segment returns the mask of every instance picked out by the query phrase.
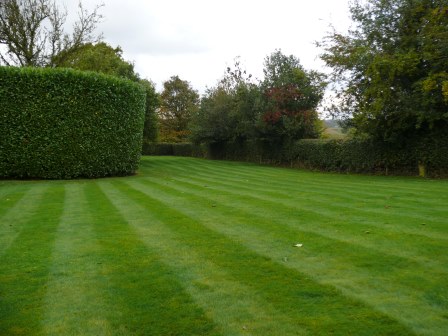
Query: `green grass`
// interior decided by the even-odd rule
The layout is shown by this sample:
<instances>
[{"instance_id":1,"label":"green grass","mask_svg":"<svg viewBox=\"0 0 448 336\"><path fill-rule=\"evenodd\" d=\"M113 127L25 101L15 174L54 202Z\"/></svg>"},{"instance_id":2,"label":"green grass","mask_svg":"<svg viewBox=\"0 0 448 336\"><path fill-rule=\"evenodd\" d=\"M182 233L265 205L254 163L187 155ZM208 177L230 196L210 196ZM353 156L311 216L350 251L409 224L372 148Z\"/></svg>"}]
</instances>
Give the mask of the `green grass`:
<instances>
[{"instance_id":1,"label":"green grass","mask_svg":"<svg viewBox=\"0 0 448 336\"><path fill-rule=\"evenodd\" d=\"M168 157L145 157L137 176L86 181L0 181L0 335L446 335L448 330L448 181L411 178L325 174L239 163Z\"/></svg>"}]
</instances>

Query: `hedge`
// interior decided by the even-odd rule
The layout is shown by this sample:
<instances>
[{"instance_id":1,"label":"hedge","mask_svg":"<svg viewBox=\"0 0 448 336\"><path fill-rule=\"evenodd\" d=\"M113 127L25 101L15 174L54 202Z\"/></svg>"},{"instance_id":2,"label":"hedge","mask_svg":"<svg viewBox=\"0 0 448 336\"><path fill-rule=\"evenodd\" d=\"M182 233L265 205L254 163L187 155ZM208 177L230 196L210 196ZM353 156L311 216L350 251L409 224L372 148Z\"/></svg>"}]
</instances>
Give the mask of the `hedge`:
<instances>
[{"instance_id":1,"label":"hedge","mask_svg":"<svg viewBox=\"0 0 448 336\"><path fill-rule=\"evenodd\" d=\"M290 162L294 165L327 171L345 172L387 174L392 173L404 175L415 175L418 171L418 163L408 150L401 150L390 148L386 146L367 141L363 141L351 140L347 141L341 140L302 140L295 143L291 151Z\"/></svg>"},{"instance_id":2,"label":"hedge","mask_svg":"<svg viewBox=\"0 0 448 336\"><path fill-rule=\"evenodd\" d=\"M207 157L207 151L206 146L195 145L191 143L143 143L143 149L142 154L145 155L170 156L176 156L199 157Z\"/></svg>"},{"instance_id":3,"label":"hedge","mask_svg":"<svg viewBox=\"0 0 448 336\"><path fill-rule=\"evenodd\" d=\"M96 177L130 175L134 173L138 167L141 150L145 104L145 92L138 84L122 79L94 73L64 69L0 67L0 178L25 178L66 179L84 177L92 178Z\"/></svg>"},{"instance_id":4,"label":"hedge","mask_svg":"<svg viewBox=\"0 0 448 336\"><path fill-rule=\"evenodd\" d=\"M434 177L448 177L448 137L442 136L411 141L404 147L395 147L385 143L381 143L364 140L299 140L287 148L279 149L259 142L221 143L213 143L208 145L180 144L161 143L154 146L152 151L143 154L147 155L169 155L203 157L215 159L255 162L306 168L323 171L377 174L386 175L390 174L399 175L419 175L419 164L425 167L427 176Z\"/></svg>"},{"instance_id":5,"label":"hedge","mask_svg":"<svg viewBox=\"0 0 448 336\"><path fill-rule=\"evenodd\" d=\"M448 136L438 135L440 136L409 140L405 146L397 147L390 144L365 140L301 140L295 143L288 159L292 165L327 171L347 172L403 175L417 175L424 173L418 169L425 168L424 176L437 177L448 177Z\"/></svg>"}]
</instances>

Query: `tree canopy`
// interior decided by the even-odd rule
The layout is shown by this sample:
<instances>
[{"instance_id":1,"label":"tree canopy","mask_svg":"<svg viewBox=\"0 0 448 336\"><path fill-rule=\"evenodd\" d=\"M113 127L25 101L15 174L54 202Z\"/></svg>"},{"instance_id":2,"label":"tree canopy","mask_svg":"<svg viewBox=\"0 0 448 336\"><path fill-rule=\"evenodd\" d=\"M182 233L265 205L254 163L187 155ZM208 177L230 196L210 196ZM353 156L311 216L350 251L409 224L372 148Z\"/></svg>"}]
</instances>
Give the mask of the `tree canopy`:
<instances>
[{"instance_id":1,"label":"tree canopy","mask_svg":"<svg viewBox=\"0 0 448 336\"><path fill-rule=\"evenodd\" d=\"M160 127L160 141L179 142L186 141L189 134L189 127L188 127L193 115L197 112L199 105L199 94L191 86L189 82L181 79L177 76L173 76L162 84L164 88L160 96L160 107L159 111Z\"/></svg>"},{"instance_id":2,"label":"tree canopy","mask_svg":"<svg viewBox=\"0 0 448 336\"><path fill-rule=\"evenodd\" d=\"M96 27L102 17L99 13L100 6L96 6L91 13L84 9L80 1L79 5L78 20L74 23L71 34L65 32L64 28L67 12L59 8L54 0L2 0L0 4L0 45L4 48L0 48L0 61L5 65L28 66L56 66L59 59L54 57L64 51L73 51L83 45L100 40L100 36L95 36Z\"/></svg>"},{"instance_id":3,"label":"tree canopy","mask_svg":"<svg viewBox=\"0 0 448 336\"><path fill-rule=\"evenodd\" d=\"M87 71L93 71L129 79L135 81L139 79L138 75L134 70L134 64L124 60L122 56L122 50L119 46L114 48L104 42L100 42L96 44L89 43L80 46L75 50L66 50L55 56L55 60L59 67L67 67Z\"/></svg>"},{"instance_id":4,"label":"tree canopy","mask_svg":"<svg viewBox=\"0 0 448 336\"><path fill-rule=\"evenodd\" d=\"M301 65L299 59L292 55L286 56L279 50L277 50L269 56L265 58L264 69L264 79L261 84L264 100L264 114L262 118L262 130L264 137L277 138L282 143L304 138L315 138L319 135L317 127L318 115L316 110L319 103L322 99L326 84L323 75L315 71L306 71Z\"/></svg>"},{"instance_id":5,"label":"tree canopy","mask_svg":"<svg viewBox=\"0 0 448 336\"><path fill-rule=\"evenodd\" d=\"M158 141L159 134L157 111L160 105L160 95L156 91L154 83L146 79L140 79L138 82L143 86L146 92L146 105L144 126L143 133L143 144L153 143Z\"/></svg>"},{"instance_id":6,"label":"tree canopy","mask_svg":"<svg viewBox=\"0 0 448 336\"><path fill-rule=\"evenodd\" d=\"M217 86L208 90L202 100L200 110L194 119L192 126L192 134L194 142L203 142L214 143L256 141L280 148L286 144L302 138L314 138L318 136L317 122L318 116L316 109L318 104L322 98L325 85L321 74L303 69L298 59L292 55L288 56L277 50L265 59L264 71L265 77L262 81L255 81L242 68L238 58L233 68L228 67L224 77Z\"/></svg>"},{"instance_id":7,"label":"tree canopy","mask_svg":"<svg viewBox=\"0 0 448 336\"><path fill-rule=\"evenodd\" d=\"M321 57L333 70L333 77L340 101L338 113L344 117L348 118L359 134L364 134L374 138L397 143L403 142L410 137L417 137L436 133L448 129L448 4L446 0L355 0L349 9L355 26L344 35L335 31L327 36L320 44L325 50Z\"/></svg>"}]
</instances>

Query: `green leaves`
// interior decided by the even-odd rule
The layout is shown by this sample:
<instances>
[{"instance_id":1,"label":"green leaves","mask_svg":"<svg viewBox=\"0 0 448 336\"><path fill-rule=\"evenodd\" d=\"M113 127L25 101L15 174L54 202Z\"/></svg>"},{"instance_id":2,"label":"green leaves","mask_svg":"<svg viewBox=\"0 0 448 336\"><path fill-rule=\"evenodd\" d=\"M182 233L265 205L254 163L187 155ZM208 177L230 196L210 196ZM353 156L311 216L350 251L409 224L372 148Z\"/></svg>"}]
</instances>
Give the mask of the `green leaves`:
<instances>
[{"instance_id":1,"label":"green leaves","mask_svg":"<svg viewBox=\"0 0 448 336\"><path fill-rule=\"evenodd\" d=\"M298 140L291 148L285 161L289 161L299 166L327 171L385 174L418 175L418 163L424 164L430 177L448 177L448 158L446 154L448 150L448 138L446 134L433 138L428 138L418 141L410 139L406 147L402 148L392 146L386 142L354 139L348 140Z\"/></svg>"},{"instance_id":2,"label":"green leaves","mask_svg":"<svg viewBox=\"0 0 448 336\"><path fill-rule=\"evenodd\" d=\"M85 71L92 71L128 79L135 81L139 81L139 76L134 70L134 65L131 63L124 60L122 56L122 51L120 47L114 48L104 42L100 42L95 44L90 43L84 44L75 49L65 50L54 57L53 62L55 66L75 69Z\"/></svg>"},{"instance_id":3,"label":"green leaves","mask_svg":"<svg viewBox=\"0 0 448 336\"><path fill-rule=\"evenodd\" d=\"M351 13L356 26L345 35L334 32L327 36L321 44L325 51L321 57L333 70L333 76L339 96L343 118L352 118L359 134L368 134L373 138L394 143L400 142L404 144L410 137L418 138L431 134L435 135L438 131L448 127L447 119L443 116L448 108L448 100L444 88L447 80L446 71L448 48L448 6L446 1L430 0L409 1L401 0L368 0L351 3Z\"/></svg>"},{"instance_id":4,"label":"green leaves","mask_svg":"<svg viewBox=\"0 0 448 336\"><path fill-rule=\"evenodd\" d=\"M318 130L315 125L318 118L316 108L322 98L326 84L323 75L317 72L304 70L297 58L292 55L286 57L279 49L265 59L264 80L256 82L240 65L239 59L236 59L234 68L228 67L224 77L217 86L208 90L202 100L200 110L193 120L191 127L193 142L210 144L220 150L227 144L231 147L251 147L253 143L259 143L257 147L268 149L274 154L281 151L283 147L298 139L310 137L314 138L318 136Z\"/></svg>"},{"instance_id":5,"label":"green leaves","mask_svg":"<svg viewBox=\"0 0 448 336\"><path fill-rule=\"evenodd\" d=\"M160 117L160 135L161 141L178 142L182 142L186 140L190 132L189 131L188 126L192 118L197 112L199 108L199 95L191 86L189 82L182 80L177 76L173 76L168 81L163 82L164 89L160 96L160 109L159 113Z\"/></svg>"},{"instance_id":6,"label":"green leaves","mask_svg":"<svg viewBox=\"0 0 448 336\"><path fill-rule=\"evenodd\" d=\"M47 69L0 67L0 113L0 178L36 178L59 179L133 174L137 168L141 147L145 102L145 91L138 85L129 81L102 75L65 69Z\"/></svg>"}]
</instances>

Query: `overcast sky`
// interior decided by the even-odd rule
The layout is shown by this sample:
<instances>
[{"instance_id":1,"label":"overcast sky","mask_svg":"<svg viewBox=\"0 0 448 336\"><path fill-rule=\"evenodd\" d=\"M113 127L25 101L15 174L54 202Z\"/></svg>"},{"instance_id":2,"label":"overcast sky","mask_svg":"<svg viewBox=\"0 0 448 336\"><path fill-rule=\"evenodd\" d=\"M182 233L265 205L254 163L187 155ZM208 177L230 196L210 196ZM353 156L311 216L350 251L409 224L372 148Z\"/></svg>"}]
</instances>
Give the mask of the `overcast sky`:
<instances>
[{"instance_id":1,"label":"overcast sky","mask_svg":"<svg viewBox=\"0 0 448 336\"><path fill-rule=\"evenodd\" d=\"M319 50L315 47L314 42L321 39L329 29L331 23L337 30L346 31L350 23L347 0L188 0L83 0L84 7L91 9L97 4L104 3L101 13L104 17L103 21L98 27L99 32L103 32L105 41L114 47L118 45L122 47L125 59L134 63L136 71L143 77L151 80L156 83L158 90L161 90L163 81L174 75L190 82L195 89L203 93L206 87L214 86L224 73L227 66L232 64L235 57L240 56L244 67L257 78L261 78L264 58L276 49L281 49L284 54L297 56L306 69L323 70L323 63L318 59ZM75 14L77 1L59 0L65 3L70 15Z\"/></svg>"}]
</instances>

